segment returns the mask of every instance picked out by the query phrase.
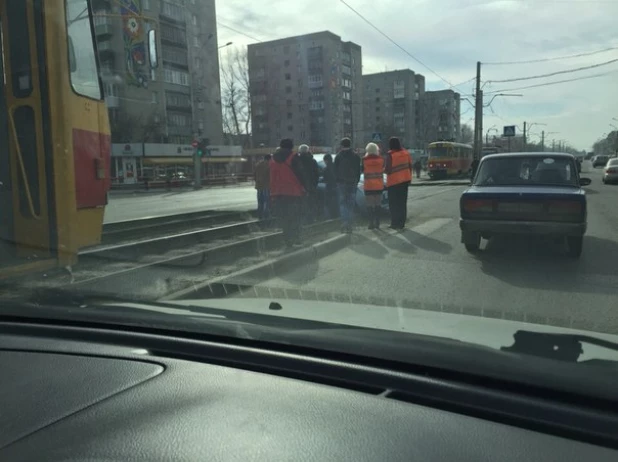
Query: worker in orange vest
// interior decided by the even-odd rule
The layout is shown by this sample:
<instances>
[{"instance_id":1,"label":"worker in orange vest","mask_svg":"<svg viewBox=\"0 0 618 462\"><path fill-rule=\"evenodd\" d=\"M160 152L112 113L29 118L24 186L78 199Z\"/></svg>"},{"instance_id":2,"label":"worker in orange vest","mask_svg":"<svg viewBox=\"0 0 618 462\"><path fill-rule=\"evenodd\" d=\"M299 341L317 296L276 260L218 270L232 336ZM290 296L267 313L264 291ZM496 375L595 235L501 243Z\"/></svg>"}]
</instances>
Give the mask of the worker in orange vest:
<instances>
[{"instance_id":1,"label":"worker in orange vest","mask_svg":"<svg viewBox=\"0 0 618 462\"><path fill-rule=\"evenodd\" d=\"M384 188L383 173L384 175L384 160L379 154L379 148L375 143L370 143L365 147L366 155L363 157L362 162L364 177L364 187L365 201L369 217L369 229L379 229L380 225L380 208L382 195Z\"/></svg>"},{"instance_id":2,"label":"worker in orange vest","mask_svg":"<svg viewBox=\"0 0 618 462\"><path fill-rule=\"evenodd\" d=\"M391 217L391 229L400 230L404 230L407 217L407 203L409 186L412 180L412 159L408 151L403 148L399 139L393 136L389 141L389 151L386 160L385 172L387 175L387 182L389 205Z\"/></svg>"}]
</instances>

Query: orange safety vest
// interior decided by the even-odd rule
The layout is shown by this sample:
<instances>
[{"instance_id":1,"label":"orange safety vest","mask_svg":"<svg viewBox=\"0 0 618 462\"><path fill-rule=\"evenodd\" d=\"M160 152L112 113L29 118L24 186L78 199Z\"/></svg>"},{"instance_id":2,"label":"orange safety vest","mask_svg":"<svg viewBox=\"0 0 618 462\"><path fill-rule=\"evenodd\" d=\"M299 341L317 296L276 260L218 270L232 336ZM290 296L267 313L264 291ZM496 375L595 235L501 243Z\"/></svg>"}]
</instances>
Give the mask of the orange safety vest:
<instances>
[{"instance_id":1,"label":"orange safety vest","mask_svg":"<svg viewBox=\"0 0 618 462\"><path fill-rule=\"evenodd\" d=\"M384 166L384 160L380 155L370 154L363 157L364 187L364 191L382 191L384 188L383 176Z\"/></svg>"},{"instance_id":2,"label":"orange safety vest","mask_svg":"<svg viewBox=\"0 0 618 462\"><path fill-rule=\"evenodd\" d=\"M411 167L411 157L407 150L403 149L398 151L390 151L391 159L391 173L387 173L387 187L389 187L408 182L411 182L412 178Z\"/></svg>"}]
</instances>

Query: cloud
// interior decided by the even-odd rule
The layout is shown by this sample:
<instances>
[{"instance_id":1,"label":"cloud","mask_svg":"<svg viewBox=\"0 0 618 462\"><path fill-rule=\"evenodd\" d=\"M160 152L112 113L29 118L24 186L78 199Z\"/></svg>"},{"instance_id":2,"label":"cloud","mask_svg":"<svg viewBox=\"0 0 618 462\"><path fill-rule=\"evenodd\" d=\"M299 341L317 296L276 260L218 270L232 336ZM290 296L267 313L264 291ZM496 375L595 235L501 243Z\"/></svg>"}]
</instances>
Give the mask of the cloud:
<instances>
[{"instance_id":1,"label":"cloud","mask_svg":"<svg viewBox=\"0 0 618 462\"><path fill-rule=\"evenodd\" d=\"M465 81L474 76L477 62L519 61L575 54L618 45L615 20L618 15L618 1L472 0L386 0L378 2L371 0L345 0L348 4L441 77L454 84ZM363 72L369 73L408 68L425 75L428 89L442 89L449 86L417 61L407 55L373 29L340 1L330 0L298 0L290 1L268 0L227 0L218 2L217 8L220 21L263 41L319 31L328 30L363 47ZM520 98L497 98L492 106L496 114L486 109L485 127L510 123L522 124L523 120L546 123L546 131L558 132L573 145L581 149L588 149L597 138L608 129L612 117L618 117L618 73L603 77L520 91L524 96ZM566 70L618 58L618 50L601 54L573 59L540 63L503 66L483 66L483 80L496 80ZM489 86L487 90L518 87L594 74L595 69L551 78ZM237 46L252 43L251 39L221 27L218 32L220 42L234 41ZM473 85L468 83L458 88L464 93L471 93ZM607 71L618 71L618 64L601 68ZM470 112L461 116L464 123L474 112ZM462 104L462 112L468 109L468 104Z\"/></svg>"}]
</instances>

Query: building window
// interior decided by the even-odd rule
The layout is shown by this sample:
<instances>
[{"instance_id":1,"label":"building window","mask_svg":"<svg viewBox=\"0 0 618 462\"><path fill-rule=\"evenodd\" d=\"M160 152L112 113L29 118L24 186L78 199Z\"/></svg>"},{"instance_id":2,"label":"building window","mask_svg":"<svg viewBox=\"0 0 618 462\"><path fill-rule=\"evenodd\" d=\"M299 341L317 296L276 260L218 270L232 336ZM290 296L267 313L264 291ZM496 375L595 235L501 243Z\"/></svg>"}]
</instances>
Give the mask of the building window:
<instances>
[{"instance_id":1,"label":"building window","mask_svg":"<svg viewBox=\"0 0 618 462\"><path fill-rule=\"evenodd\" d=\"M380 98L378 97L376 97L375 101L376 103L380 103Z\"/></svg>"},{"instance_id":2,"label":"building window","mask_svg":"<svg viewBox=\"0 0 618 462\"><path fill-rule=\"evenodd\" d=\"M181 45L186 46L186 33L183 29L167 24L161 24L161 39L164 41L170 42Z\"/></svg>"},{"instance_id":3,"label":"building window","mask_svg":"<svg viewBox=\"0 0 618 462\"><path fill-rule=\"evenodd\" d=\"M292 100L288 100L290 99L286 100L286 105L289 107L293 106L292 105Z\"/></svg>"},{"instance_id":4,"label":"building window","mask_svg":"<svg viewBox=\"0 0 618 462\"><path fill-rule=\"evenodd\" d=\"M289 80L287 81L291 80L291 74L287 73L285 75L285 80Z\"/></svg>"},{"instance_id":5,"label":"building window","mask_svg":"<svg viewBox=\"0 0 618 462\"><path fill-rule=\"evenodd\" d=\"M154 92L153 92L151 96L151 101L153 104L157 104L158 102L158 93Z\"/></svg>"},{"instance_id":6,"label":"building window","mask_svg":"<svg viewBox=\"0 0 618 462\"><path fill-rule=\"evenodd\" d=\"M292 125L288 125L287 128L288 132L293 132L293 127Z\"/></svg>"},{"instance_id":7,"label":"building window","mask_svg":"<svg viewBox=\"0 0 618 462\"><path fill-rule=\"evenodd\" d=\"M291 92L292 94L292 88L289 86L287 86L286 89L286 93L290 94Z\"/></svg>"},{"instance_id":8,"label":"building window","mask_svg":"<svg viewBox=\"0 0 618 462\"><path fill-rule=\"evenodd\" d=\"M197 103L199 104L197 105L198 109L202 110L205 109L205 105L204 102L201 101Z\"/></svg>"},{"instance_id":9,"label":"building window","mask_svg":"<svg viewBox=\"0 0 618 462\"><path fill-rule=\"evenodd\" d=\"M164 68L164 82L169 83L186 86L189 86L189 76L187 72L180 71L167 68Z\"/></svg>"},{"instance_id":10,"label":"building window","mask_svg":"<svg viewBox=\"0 0 618 462\"><path fill-rule=\"evenodd\" d=\"M283 47L284 54L289 54L290 50L290 47L287 45Z\"/></svg>"},{"instance_id":11,"label":"building window","mask_svg":"<svg viewBox=\"0 0 618 462\"><path fill-rule=\"evenodd\" d=\"M380 88L376 88L375 91L376 93L380 93L381 89Z\"/></svg>"},{"instance_id":12,"label":"building window","mask_svg":"<svg viewBox=\"0 0 618 462\"><path fill-rule=\"evenodd\" d=\"M290 63L290 62L289 60L285 60L284 62L284 66L287 67L289 67Z\"/></svg>"},{"instance_id":13,"label":"building window","mask_svg":"<svg viewBox=\"0 0 618 462\"><path fill-rule=\"evenodd\" d=\"M193 26L197 26L198 24L197 16L194 13L192 16L192 22Z\"/></svg>"},{"instance_id":14,"label":"building window","mask_svg":"<svg viewBox=\"0 0 618 462\"><path fill-rule=\"evenodd\" d=\"M289 112L288 114L287 112L287 117L288 119L292 119L293 118L293 114Z\"/></svg>"},{"instance_id":15,"label":"building window","mask_svg":"<svg viewBox=\"0 0 618 462\"><path fill-rule=\"evenodd\" d=\"M199 38L196 36L194 36L193 39L193 46L196 47L200 47Z\"/></svg>"},{"instance_id":16,"label":"building window","mask_svg":"<svg viewBox=\"0 0 618 462\"><path fill-rule=\"evenodd\" d=\"M174 107L182 107L189 108L191 107L191 103L189 95L183 93L171 92L166 92L165 94L167 106Z\"/></svg>"},{"instance_id":17,"label":"building window","mask_svg":"<svg viewBox=\"0 0 618 462\"><path fill-rule=\"evenodd\" d=\"M200 69L201 67L201 60L198 58L194 58L194 65L195 69Z\"/></svg>"}]
</instances>

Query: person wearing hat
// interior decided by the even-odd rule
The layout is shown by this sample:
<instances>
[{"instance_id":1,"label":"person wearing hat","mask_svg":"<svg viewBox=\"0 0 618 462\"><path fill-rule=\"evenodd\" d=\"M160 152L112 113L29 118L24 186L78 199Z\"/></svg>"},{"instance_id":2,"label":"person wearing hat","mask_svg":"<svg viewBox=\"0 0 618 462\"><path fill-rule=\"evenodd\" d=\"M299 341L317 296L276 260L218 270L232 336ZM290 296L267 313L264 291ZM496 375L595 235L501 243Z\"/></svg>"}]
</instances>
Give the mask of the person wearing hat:
<instances>
[{"instance_id":1,"label":"person wearing hat","mask_svg":"<svg viewBox=\"0 0 618 462\"><path fill-rule=\"evenodd\" d=\"M385 172L387 175L387 183L389 203L389 207L391 215L391 223L390 228L397 230L404 230L407 218L407 207L408 191L412 178L412 160L409 152L402 147L400 140L396 136L389 139L389 151L386 158Z\"/></svg>"},{"instance_id":2,"label":"person wearing hat","mask_svg":"<svg viewBox=\"0 0 618 462\"><path fill-rule=\"evenodd\" d=\"M299 156L293 152L294 145L292 139L283 139L270 162L270 193L276 215L280 222L286 246L290 247L301 244L300 236L301 226L301 215L302 199L306 191L302 166Z\"/></svg>"},{"instance_id":3,"label":"person wearing hat","mask_svg":"<svg viewBox=\"0 0 618 462\"><path fill-rule=\"evenodd\" d=\"M369 143L365 148L366 154L362 160L364 176L364 188L365 200L369 218L369 229L379 229L380 225L381 199L384 189L384 183L383 179L384 169L384 160L379 154L379 148L377 144L373 143Z\"/></svg>"},{"instance_id":4,"label":"person wearing hat","mask_svg":"<svg viewBox=\"0 0 618 462\"><path fill-rule=\"evenodd\" d=\"M341 142L341 150L337 155L335 159L335 173L338 185L341 216L343 223L342 232L350 234L353 228L353 214L356 201L356 194L361 172L361 163L360 158L352 148L352 144L350 138L344 138Z\"/></svg>"}]
</instances>

